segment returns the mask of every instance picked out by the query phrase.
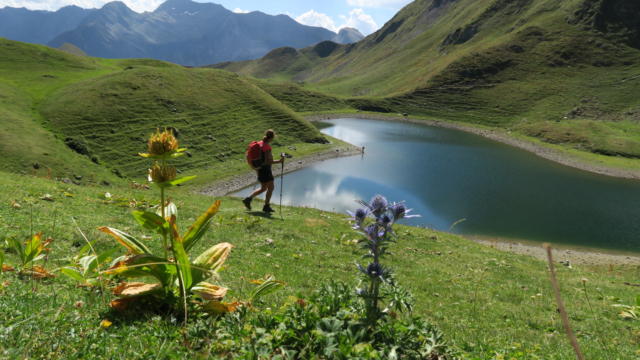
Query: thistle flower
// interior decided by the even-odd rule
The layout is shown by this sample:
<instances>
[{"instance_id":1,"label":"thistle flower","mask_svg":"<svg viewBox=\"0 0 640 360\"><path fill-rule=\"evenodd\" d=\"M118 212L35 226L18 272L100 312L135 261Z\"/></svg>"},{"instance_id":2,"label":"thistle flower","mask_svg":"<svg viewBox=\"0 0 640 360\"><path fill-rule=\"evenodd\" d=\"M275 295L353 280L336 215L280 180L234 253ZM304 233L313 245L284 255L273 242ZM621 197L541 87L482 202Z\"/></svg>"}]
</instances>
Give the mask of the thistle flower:
<instances>
[{"instance_id":1,"label":"thistle flower","mask_svg":"<svg viewBox=\"0 0 640 360\"><path fill-rule=\"evenodd\" d=\"M371 200L369 204L369 208L376 218L380 216L387 210L388 202L386 198L380 195L375 195Z\"/></svg>"},{"instance_id":2,"label":"thistle flower","mask_svg":"<svg viewBox=\"0 0 640 360\"><path fill-rule=\"evenodd\" d=\"M370 263L367 268L367 274L372 277L379 277L382 275L383 271L383 270L382 266L378 263Z\"/></svg>"},{"instance_id":3,"label":"thistle flower","mask_svg":"<svg viewBox=\"0 0 640 360\"><path fill-rule=\"evenodd\" d=\"M379 230L379 227L375 224L371 224L365 228L364 231L370 241L375 242L379 239L384 236L385 233L384 230Z\"/></svg>"},{"instance_id":4,"label":"thistle flower","mask_svg":"<svg viewBox=\"0 0 640 360\"><path fill-rule=\"evenodd\" d=\"M355 221L355 223L353 226L354 229L360 229L368 213L367 209L363 208L360 208L355 211L356 212L346 211L353 217L350 219Z\"/></svg>"},{"instance_id":5,"label":"thistle flower","mask_svg":"<svg viewBox=\"0 0 640 360\"><path fill-rule=\"evenodd\" d=\"M399 203L395 203L389 207L394 218L394 222L401 219L406 218L420 217L420 215L409 215L409 212L413 211L411 210L413 209L407 209L403 202Z\"/></svg>"},{"instance_id":6,"label":"thistle flower","mask_svg":"<svg viewBox=\"0 0 640 360\"><path fill-rule=\"evenodd\" d=\"M154 182L158 184L169 182L175 179L177 171L175 167L167 165L161 165L156 162L149 170L149 176L148 174L149 181Z\"/></svg>"},{"instance_id":7,"label":"thistle flower","mask_svg":"<svg viewBox=\"0 0 640 360\"><path fill-rule=\"evenodd\" d=\"M158 129L155 133L151 135L148 141L147 145L148 149L148 153L143 154L139 154L144 157L163 158L170 156L174 154L180 150L178 147L179 145L178 141L170 129L165 129L163 132Z\"/></svg>"}]
</instances>

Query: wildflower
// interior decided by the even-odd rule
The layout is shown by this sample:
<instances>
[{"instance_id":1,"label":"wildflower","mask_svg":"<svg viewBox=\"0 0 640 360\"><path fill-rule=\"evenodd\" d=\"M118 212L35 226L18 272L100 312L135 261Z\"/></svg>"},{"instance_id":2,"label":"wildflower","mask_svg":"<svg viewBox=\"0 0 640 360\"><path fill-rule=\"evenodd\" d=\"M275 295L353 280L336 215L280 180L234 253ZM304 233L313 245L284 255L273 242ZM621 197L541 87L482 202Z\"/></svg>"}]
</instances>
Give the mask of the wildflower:
<instances>
[{"instance_id":1,"label":"wildflower","mask_svg":"<svg viewBox=\"0 0 640 360\"><path fill-rule=\"evenodd\" d=\"M111 326L112 324L112 322L111 321L107 319L103 319L100 323L100 326L105 329Z\"/></svg>"},{"instance_id":2,"label":"wildflower","mask_svg":"<svg viewBox=\"0 0 640 360\"><path fill-rule=\"evenodd\" d=\"M409 212L413 211L411 210L413 209L407 209L403 202L399 202L401 203L395 203L389 207L392 213L394 218L394 222L401 219L406 218L420 217L420 215L409 215Z\"/></svg>"},{"instance_id":3,"label":"wildflower","mask_svg":"<svg viewBox=\"0 0 640 360\"><path fill-rule=\"evenodd\" d=\"M152 157L161 157L172 154L178 150L178 141L171 130L167 129L161 131L157 130L156 133L151 135L148 141L148 154Z\"/></svg>"},{"instance_id":4,"label":"wildflower","mask_svg":"<svg viewBox=\"0 0 640 360\"><path fill-rule=\"evenodd\" d=\"M368 226L363 230L369 239L370 240L374 242L378 240L379 238L383 237L385 233L384 230L379 230L379 229L378 225L374 224L372 224Z\"/></svg>"},{"instance_id":5,"label":"wildflower","mask_svg":"<svg viewBox=\"0 0 640 360\"><path fill-rule=\"evenodd\" d=\"M369 204L369 208L376 218L380 216L387 210L388 202L386 198L380 195L375 195L371 200Z\"/></svg>"},{"instance_id":6,"label":"wildflower","mask_svg":"<svg viewBox=\"0 0 640 360\"><path fill-rule=\"evenodd\" d=\"M154 182L158 184L169 182L175 179L177 171L175 167L167 165L160 165L156 162L149 171L149 181Z\"/></svg>"},{"instance_id":7,"label":"wildflower","mask_svg":"<svg viewBox=\"0 0 640 360\"><path fill-rule=\"evenodd\" d=\"M359 229L364 221L368 213L367 209L363 208L358 208L355 212L347 211L352 217L352 219L350 219L355 221L355 223L353 227L355 229Z\"/></svg>"},{"instance_id":8,"label":"wildflower","mask_svg":"<svg viewBox=\"0 0 640 360\"><path fill-rule=\"evenodd\" d=\"M367 268L367 274L372 277L379 277L381 274L382 276L382 266L378 263L370 263Z\"/></svg>"}]
</instances>

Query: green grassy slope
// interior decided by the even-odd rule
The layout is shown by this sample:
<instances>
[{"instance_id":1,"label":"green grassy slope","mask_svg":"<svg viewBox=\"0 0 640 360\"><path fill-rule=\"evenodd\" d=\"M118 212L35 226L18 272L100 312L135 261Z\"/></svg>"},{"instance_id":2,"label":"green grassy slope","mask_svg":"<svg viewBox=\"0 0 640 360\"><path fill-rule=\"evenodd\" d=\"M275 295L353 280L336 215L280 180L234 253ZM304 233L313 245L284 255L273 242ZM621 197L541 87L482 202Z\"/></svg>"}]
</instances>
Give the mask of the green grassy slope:
<instances>
[{"instance_id":1,"label":"green grassy slope","mask_svg":"<svg viewBox=\"0 0 640 360\"><path fill-rule=\"evenodd\" d=\"M274 51L263 59L235 64L225 64L221 67L243 74L280 80L294 81L305 89L343 97L365 99L380 111L399 112L506 128L547 142L565 144L577 149L601 154L640 158L640 98L634 95L640 92L640 29L635 16L640 9L638 3L630 0L572 0L559 2L551 0L417 0L403 9L379 31L354 45L312 47L292 52Z\"/></svg>"},{"instance_id":2,"label":"green grassy slope","mask_svg":"<svg viewBox=\"0 0 640 360\"><path fill-rule=\"evenodd\" d=\"M465 359L574 359L563 330L548 280L546 264L533 258L500 252L452 235L416 228L402 227L398 229L399 240L385 262L394 268L397 280L414 294L416 301L415 314L425 317L444 332L446 339L462 352ZM141 314L136 320L121 319L106 310L110 295L79 288L65 278L33 283L4 272L0 276L0 311L4 327L0 339L0 357L64 359L87 358L109 359L154 357L161 350L169 358L206 357L217 347L207 341L207 334L216 330L215 320L191 317L190 325L184 331L167 317ZM349 226L344 215L299 208L284 208L284 220L264 218L246 213L238 199L223 199L221 211L195 253L218 242L230 242L235 245L222 276L222 283L231 289L228 298L244 298L251 287L246 281L271 274L288 283L285 289L268 298L266 304L274 310L291 295L306 297L323 282L333 279L348 281L355 287L357 274L354 262L359 261L361 252L353 241L359 237ZM100 252L120 246L95 228L106 225L125 230L140 238L144 234L130 215L130 204L142 205L155 199L156 191L141 191L120 187L77 187L33 177L0 173L4 191L0 192L0 233L4 236L22 238L28 236L30 228L24 225L33 222L33 231L42 231L54 240L46 267L52 270L67 264L68 259L85 243L72 218ZM635 288L624 283L637 284L637 269L629 267L586 267L574 265L572 269L559 265L559 279L574 329L588 359L631 359L637 357L639 322L620 320L615 303L635 304ZM178 223L183 230L214 200L184 191L172 191L171 195L179 208ZM98 324L105 318L115 322L112 327L103 330ZM147 246L159 248L160 239L146 239ZM21 210L6 206L12 199L23 205ZM54 201L37 200L45 193L52 194ZM104 201L104 191L111 191L113 202ZM7 262L13 264L16 259L9 252Z\"/></svg>"},{"instance_id":3,"label":"green grassy slope","mask_svg":"<svg viewBox=\"0 0 640 360\"><path fill-rule=\"evenodd\" d=\"M348 100L324 94L320 92L308 90L295 83L287 82L266 81L261 79L251 78L250 81L293 110L300 113L309 112L328 111L342 109L350 109L352 106Z\"/></svg>"},{"instance_id":4,"label":"green grassy slope","mask_svg":"<svg viewBox=\"0 0 640 360\"><path fill-rule=\"evenodd\" d=\"M0 114L3 130L0 134L0 149L3 154L0 163L4 170L62 177L82 176L87 180L94 182L105 180L113 181L114 177L106 170L92 163L89 159L77 155L47 129L45 122L38 110L41 103L48 94L72 82L104 73L106 69L101 69L96 60L77 57L41 46L31 45L0 39Z\"/></svg>"},{"instance_id":5,"label":"green grassy slope","mask_svg":"<svg viewBox=\"0 0 640 360\"><path fill-rule=\"evenodd\" d=\"M42 113L57 131L86 145L91 154L126 175L139 174L144 159L134 156L144 149L149 132L158 127L170 125L178 129L180 136L189 139L184 145L192 151L179 162L182 169L205 168L217 162L241 160L249 140L260 138L265 129L272 128L283 134L278 139L278 143L289 144L323 140L316 129L286 107L258 88L242 80L236 75L217 70L187 69L175 66L158 71L155 67L135 66L126 70L69 86L51 96L42 108Z\"/></svg>"},{"instance_id":6,"label":"green grassy slope","mask_svg":"<svg viewBox=\"0 0 640 360\"><path fill-rule=\"evenodd\" d=\"M179 165L186 170L196 169L210 181L213 174L225 176L232 167L236 171L243 170L229 162L243 164L243 155L249 141L260 138L265 129L273 128L281 135L275 145L280 147L294 145L302 151L322 151L324 138L311 124L255 85L227 72L210 69L189 69L156 60L108 60L76 56L45 47L0 39L0 110L5 124L0 147L7 156L0 159L0 164L12 171L32 173L34 162L41 172L46 171L57 177L83 176L86 181L95 182L102 180L117 181L117 176L139 176L146 171L136 154L145 150L146 137L158 127L171 126L190 139L183 145L192 149L194 155L182 158Z\"/></svg>"}]
</instances>

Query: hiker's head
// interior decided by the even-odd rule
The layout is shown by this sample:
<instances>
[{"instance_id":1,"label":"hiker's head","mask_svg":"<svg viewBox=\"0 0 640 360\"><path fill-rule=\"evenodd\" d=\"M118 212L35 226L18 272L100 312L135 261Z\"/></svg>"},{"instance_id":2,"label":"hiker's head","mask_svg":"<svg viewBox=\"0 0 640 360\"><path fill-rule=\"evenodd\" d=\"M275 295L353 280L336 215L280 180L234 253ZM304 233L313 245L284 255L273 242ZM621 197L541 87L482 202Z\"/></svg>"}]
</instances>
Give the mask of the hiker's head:
<instances>
[{"instance_id":1,"label":"hiker's head","mask_svg":"<svg viewBox=\"0 0 640 360\"><path fill-rule=\"evenodd\" d=\"M272 141L275 137L275 132L271 129L270 129L266 131L263 138L263 141L268 143Z\"/></svg>"}]
</instances>

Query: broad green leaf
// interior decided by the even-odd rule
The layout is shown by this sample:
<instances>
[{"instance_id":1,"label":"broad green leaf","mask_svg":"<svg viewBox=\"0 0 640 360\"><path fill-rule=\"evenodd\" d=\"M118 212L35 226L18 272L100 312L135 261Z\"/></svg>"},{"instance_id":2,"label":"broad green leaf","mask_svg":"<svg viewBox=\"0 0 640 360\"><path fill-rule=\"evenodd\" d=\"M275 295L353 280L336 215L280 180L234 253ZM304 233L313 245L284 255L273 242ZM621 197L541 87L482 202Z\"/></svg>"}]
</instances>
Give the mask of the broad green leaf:
<instances>
[{"instance_id":1,"label":"broad green leaf","mask_svg":"<svg viewBox=\"0 0 640 360\"><path fill-rule=\"evenodd\" d=\"M39 255L32 259L31 260L30 262L34 262L45 258L45 254L39 254Z\"/></svg>"},{"instance_id":2,"label":"broad green leaf","mask_svg":"<svg viewBox=\"0 0 640 360\"><path fill-rule=\"evenodd\" d=\"M636 298L636 306L640 307L640 296L639 294Z\"/></svg>"},{"instance_id":3,"label":"broad green leaf","mask_svg":"<svg viewBox=\"0 0 640 360\"><path fill-rule=\"evenodd\" d=\"M145 228L149 230L154 231L161 235L163 235L168 229L168 224L166 220L154 213L142 211L133 211L132 215L137 222Z\"/></svg>"},{"instance_id":4,"label":"broad green leaf","mask_svg":"<svg viewBox=\"0 0 640 360\"><path fill-rule=\"evenodd\" d=\"M273 277L269 277L268 279L263 281L260 285L253 290L250 296L250 301L255 301L262 297L263 297L276 291L283 287L285 284L284 282L273 279Z\"/></svg>"},{"instance_id":5,"label":"broad green leaf","mask_svg":"<svg viewBox=\"0 0 640 360\"><path fill-rule=\"evenodd\" d=\"M176 258L177 265L179 269L179 275L182 279L185 291L191 287L192 283L192 277L190 260L184 248L177 229L176 222L176 217L172 216L170 220L171 234L172 245L174 254Z\"/></svg>"},{"instance_id":6,"label":"broad green leaf","mask_svg":"<svg viewBox=\"0 0 640 360\"><path fill-rule=\"evenodd\" d=\"M35 261L35 257L38 255L41 250L40 246L42 242L42 233L37 233L30 238L26 243L24 250L24 264L31 263L29 262Z\"/></svg>"},{"instance_id":7,"label":"broad green leaf","mask_svg":"<svg viewBox=\"0 0 640 360\"><path fill-rule=\"evenodd\" d=\"M184 248L188 251L199 241L206 232L208 230L210 222L212 218L218 211L220 207L221 201L217 200L210 206L208 210L199 217L188 230L184 236L183 240Z\"/></svg>"},{"instance_id":8,"label":"broad green leaf","mask_svg":"<svg viewBox=\"0 0 640 360\"><path fill-rule=\"evenodd\" d=\"M85 276L90 272L94 270L97 266L97 256L95 255L89 255L81 258L79 260L80 265L82 266L83 276Z\"/></svg>"},{"instance_id":9,"label":"broad green leaf","mask_svg":"<svg viewBox=\"0 0 640 360\"><path fill-rule=\"evenodd\" d=\"M119 243L129 250L132 254L150 254L150 252L146 246L141 242L137 239L132 236L117 229L112 228L108 227L101 227L97 229L110 235L116 239Z\"/></svg>"},{"instance_id":10,"label":"broad green leaf","mask_svg":"<svg viewBox=\"0 0 640 360\"><path fill-rule=\"evenodd\" d=\"M186 177L177 178L177 179L164 183L170 186L176 186L180 184L184 183L193 179L197 177L198 176L184 176Z\"/></svg>"},{"instance_id":11,"label":"broad green leaf","mask_svg":"<svg viewBox=\"0 0 640 360\"><path fill-rule=\"evenodd\" d=\"M228 257L230 252L233 247L230 243L219 243L208 249L195 259L194 264L196 266L205 268L214 271L218 271L224 263Z\"/></svg>"},{"instance_id":12,"label":"broad green leaf","mask_svg":"<svg viewBox=\"0 0 640 360\"><path fill-rule=\"evenodd\" d=\"M176 158L182 156L187 149L185 148L181 148L174 151L165 153L166 154L160 155L153 155L149 153L139 153L138 155L142 157L147 158L158 160L167 160L171 158Z\"/></svg>"},{"instance_id":13,"label":"broad green leaf","mask_svg":"<svg viewBox=\"0 0 640 360\"><path fill-rule=\"evenodd\" d=\"M60 272L66 276L72 279L82 283L85 283L86 281L84 277L80 272L78 269L71 267L64 267L60 269Z\"/></svg>"},{"instance_id":14,"label":"broad green leaf","mask_svg":"<svg viewBox=\"0 0 640 360\"><path fill-rule=\"evenodd\" d=\"M176 268L175 264L168 262L166 259L149 254L141 254L128 257L117 262L107 270L104 272L109 275L118 275L122 277L131 278L150 276L155 277L164 286L170 285L172 277L176 274Z\"/></svg>"},{"instance_id":15,"label":"broad green leaf","mask_svg":"<svg viewBox=\"0 0 640 360\"><path fill-rule=\"evenodd\" d=\"M147 295L160 289L162 285L158 284L151 284L139 282L132 282L128 283L123 283L117 286L113 291L114 295L119 296L125 298L142 296Z\"/></svg>"},{"instance_id":16,"label":"broad green leaf","mask_svg":"<svg viewBox=\"0 0 640 360\"><path fill-rule=\"evenodd\" d=\"M5 259L5 255L3 250L0 249L0 272L2 272L2 267L4 263Z\"/></svg>"},{"instance_id":17,"label":"broad green leaf","mask_svg":"<svg viewBox=\"0 0 640 360\"><path fill-rule=\"evenodd\" d=\"M191 290L194 294L198 295L205 300L210 300L221 301L227 293L228 289L226 288L215 285L205 282L200 282L194 286Z\"/></svg>"},{"instance_id":18,"label":"broad green leaf","mask_svg":"<svg viewBox=\"0 0 640 360\"><path fill-rule=\"evenodd\" d=\"M184 154L187 149L185 148L180 148L175 151L175 152L170 155L172 159L173 158L176 158L184 155Z\"/></svg>"}]
</instances>

